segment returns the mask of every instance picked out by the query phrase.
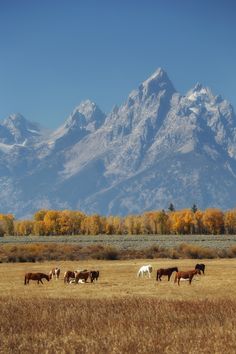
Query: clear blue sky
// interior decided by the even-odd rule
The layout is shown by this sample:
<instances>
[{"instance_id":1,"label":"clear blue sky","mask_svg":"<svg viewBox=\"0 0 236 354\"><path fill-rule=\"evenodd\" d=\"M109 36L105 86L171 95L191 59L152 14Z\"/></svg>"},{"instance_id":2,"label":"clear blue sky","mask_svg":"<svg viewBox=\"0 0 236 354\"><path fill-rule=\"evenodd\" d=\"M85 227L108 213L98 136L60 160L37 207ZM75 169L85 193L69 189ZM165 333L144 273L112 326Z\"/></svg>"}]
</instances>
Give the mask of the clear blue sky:
<instances>
[{"instance_id":1,"label":"clear blue sky","mask_svg":"<svg viewBox=\"0 0 236 354\"><path fill-rule=\"evenodd\" d=\"M97 103L107 113L116 104L121 104L126 98L130 91L136 87L159 67L165 69L177 90L183 94L198 81L212 89L215 94L220 94L231 102L236 110L236 0L230 0L96 0L0 0L0 120L12 113L20 112L29 120L36 121L49 128L58 127L81 100L89 98Z\"/></svg>"}]
</instances>

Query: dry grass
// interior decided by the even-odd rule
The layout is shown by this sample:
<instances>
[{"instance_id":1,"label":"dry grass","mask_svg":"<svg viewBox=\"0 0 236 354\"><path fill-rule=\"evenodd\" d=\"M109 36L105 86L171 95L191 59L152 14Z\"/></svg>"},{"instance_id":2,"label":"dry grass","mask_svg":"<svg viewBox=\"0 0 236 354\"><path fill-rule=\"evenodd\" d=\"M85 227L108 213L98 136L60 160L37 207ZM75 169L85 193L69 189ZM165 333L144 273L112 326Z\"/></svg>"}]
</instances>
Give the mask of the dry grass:
<instances>
[{"instance_id":1,"label":"dry grass","mask_svg":"<svg viewBox=\"0 0 236 354\"><path fill-rule=\"evenodd\" d=\"M154 270L160 267L178 266L181 270L193 268L196 260L178 260L156 259L157 260L97 261L62 262L59 264L50 262L29 264L30 263L0 264L0 353L101 353L183 353L232 353L236 351L236 336L234 331L236 324L235 310L236 306L236 284L235 279L236 259L202 260L206 265L206 275L201 277L190 286L185 282L178 286L164 278L161 283L155 281L155 272L150 279L138 279L135 275L142 264L152 263ZM100 270L101 277L96 284L65 285L62 279L39 285L33 282L28 286L23 285L24 273L30 271L48 272L55 265L61 266L62 271L87 268Z\"/></svg>"}]
</instances>

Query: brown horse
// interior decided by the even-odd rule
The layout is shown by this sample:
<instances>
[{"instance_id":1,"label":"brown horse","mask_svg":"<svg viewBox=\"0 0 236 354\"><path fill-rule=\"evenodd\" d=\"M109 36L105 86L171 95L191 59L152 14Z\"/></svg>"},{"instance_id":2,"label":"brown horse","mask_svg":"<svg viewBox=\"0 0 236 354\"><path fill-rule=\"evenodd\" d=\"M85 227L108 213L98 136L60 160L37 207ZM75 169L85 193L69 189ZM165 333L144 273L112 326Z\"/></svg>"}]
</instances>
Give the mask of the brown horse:
<instances>
[{"instance_id":1,"label":"brown horse","mask_svg":"<svg viewBox=\"0 0 236 354\"><path fill-rule=\"evenodd\" d=\"M53 268L49 273L50 280L51 279L55 277L57 281L59 279L60 273L60 268L56 267L57 268Z\"/></svg>"},{"instance_id":2,"label":"brown horse","mask_svg":"<svg viewBox=\"0 0 236 354\"><path fill-rule=\"evenodd\" d=\"M48 282L50 279L49 275L42 273L26 273L25 276L24 285L29 284L29 280L35 280L39 283L40 281L43 285L43 283L42 279L46 279Z\"/></svg>"},{"instance_id":3,"label":"brown horse","mask_svg":"<svg viewBox=\"0 0 236 354\"><path fill-rule=\"evenodd\" d=\"M77 272L78 271L66 271L64 274L64 283L69 283L71 279L75 279Z\"/></svg>"},{"instance_id":4,"label":"brown horse","mask_svg":"<svg viewBox=\"0 0 236 354\"><path fill-rule=\"evenodd\" d=\"M162 269L162 268L157 270L156 280L158 281L159 279L161 282L161 278L164 274L164 276L168 276L168 281L170 280L172 273L176 271L177 272L178 272L178 268L177 267L174 267L170 268Z\"/></svg>"},{"instance_id":5,"label":"brown horse","mask_svg":"<svg viewBox=\"0 0 236 354\"><path fill-rule=\"evenodd\" d=\"M187 280L188 278L189 282L189 285L191 285L192 280L194 276L194 275L199 274L201 274L201 271L199 269L195 269L193 270L185 271L181 271L176 273L175 280L174 282L176 283L178 280L178 285L180 285L180 280L181 278Z\"/></svg>"},{"instance_id":6,"label":"brown horse","mask_svg":"<svg viewBox=\"0 0 236 354\"><path fill-rule=\"evenodd\" d=\"M80 279L81 279L85 281L86 283L87 281L90 276L90 271L81 271L77 273L75 277L75 282L77 285Z\"/></svg>"},{"instance_id":7,"label":"brown horse","mask_svg":"<svg viewBox=\"0 0 236 354\"><path fill-rule=\"evenodd\" d=\"M92 283L95 279L97 281L99 277L99 271L90 271L90 278Z\"/></svg>"}]
</instances>

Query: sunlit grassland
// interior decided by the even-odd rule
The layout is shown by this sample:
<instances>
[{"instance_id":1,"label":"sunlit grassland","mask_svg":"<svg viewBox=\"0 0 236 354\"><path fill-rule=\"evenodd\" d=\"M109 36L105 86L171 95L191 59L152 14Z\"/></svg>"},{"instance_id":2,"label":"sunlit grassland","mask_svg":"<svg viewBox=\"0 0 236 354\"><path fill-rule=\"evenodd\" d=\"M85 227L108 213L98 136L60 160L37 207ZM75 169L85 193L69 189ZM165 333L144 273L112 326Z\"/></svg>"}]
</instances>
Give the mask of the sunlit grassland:
<instances>
[{"instance_id":1,"label":"sunlit grassland","mask_svg":"<svg viewBox=\"0 0 236 354\"><path fill-rule=\"evenodd\" d=\"M177 266L182 270L194 268L197 261L188 259L174 260L166 259L144 260L140 259L125 261L100 261L96 260L80 261L29 263L0 264L0 353L141 353L233 353L236 349L236 336L235 332L236 320L235 312L236 304L236 259L226 259L200 260L206 264L206 275L198 277L190 287L187 282L182 282L180 286L174 283L174 273L169 283L164 276L161 283L155 280L156 268L163 267ZM27 286L24 285L24 273L31 271L47 272L54 266L59 266L62 271L81 269L98 269L101 275L99 281L93 284L65 285L62 278L58 281L54 280L49 282L45 280L43 285L32 282ZM143 279L135 277L140 266L149 263L154 267L151 279Z\"/></svg>"},{"instance_id":2,"label":"sunlit grassland","mask_svg":"<svg viewBox=\"0 0 236 354\"><path fill-rule=\"evenodd\" d=\"M97 260L56 262L28 263L0 264L0 296L6 296L51 298L74 298L78 299L83 298L104 298L140 295L145 296L158 297L158 299L175 300L202 299L221 298L226 296L236 299L236 259L191 260L185 259L172 260L168 259L142 260L117 261L101 261ZM155 269L162 267L178 266L180 270L193 269L197 262L206 263L206 275L199 276L197 281L193 281L192 286L184 282L178 287L174 282L174 273L169 283L164 276L162 282L156 282L155 277ZM65 285L62 278L65 270L93 269L101 271L99 281L95 284ZM58 282L55 280L48 282L44 279L44 285L39 285L34 282L30 282L29 286L24 286L24 276L25 272L34 272L38 271L48 273L53 266L59 266L61 269L61 276ZM136 278L137 271L141 265L150 263L154 268L151 279Z\"/></svg>"}]
</instances>

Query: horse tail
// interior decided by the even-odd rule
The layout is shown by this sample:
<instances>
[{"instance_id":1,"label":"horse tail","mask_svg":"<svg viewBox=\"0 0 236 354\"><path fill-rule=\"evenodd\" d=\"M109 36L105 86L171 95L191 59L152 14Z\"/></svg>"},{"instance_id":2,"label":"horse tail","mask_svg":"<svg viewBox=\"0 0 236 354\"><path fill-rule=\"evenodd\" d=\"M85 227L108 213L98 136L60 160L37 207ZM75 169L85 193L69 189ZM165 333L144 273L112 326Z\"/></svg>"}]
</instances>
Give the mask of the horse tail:
<instances>
[{"instance_id":1,"label":"horse tail","mask_svg":"<svg viewBox=\"0 0 236 354\"><path fill-rule=\"evenodd\" d=\"M64 275L64 283L68 282L67 281L67 272L65 272Z\"/></svg>"},{"instance_id":2,"label":"horse tail","mask_svg":"<svg viewBox=\"0 0 236 354\"><path fill-rule=\"evenodd\" d=\"M178 276L178 272L176 272L174 283L178 282L177 281Z\"/></svg>"},{"instance_id":3,"label":"horse tail","mask_svg":"<svg viewBox=\"0 0 236 354\"><path fill-rule=\"evenodd\" d=\"M27 281L26 274L24 280L24 285L26 285L27 284L26 279Z\"/></svg>"}]
</instances>

